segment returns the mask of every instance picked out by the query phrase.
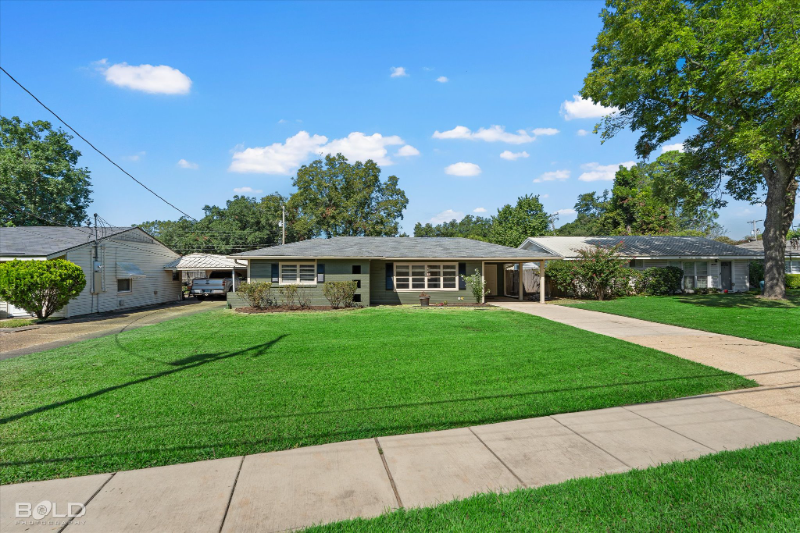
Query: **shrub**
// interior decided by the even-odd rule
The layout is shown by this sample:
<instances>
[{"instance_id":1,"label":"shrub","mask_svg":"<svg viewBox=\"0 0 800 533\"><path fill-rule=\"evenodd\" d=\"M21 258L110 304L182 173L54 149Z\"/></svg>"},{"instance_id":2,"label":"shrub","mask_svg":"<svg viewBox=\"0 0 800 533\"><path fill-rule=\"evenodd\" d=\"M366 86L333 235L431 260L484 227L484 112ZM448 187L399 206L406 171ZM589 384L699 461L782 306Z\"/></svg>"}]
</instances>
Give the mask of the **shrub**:
<instances>
[{"instance_id":1,"label":"shrub","mask_svg":"<svg viewBox=\"0 0 800 533\"><path fill-rule=\"evenodd\" d=\"M578 284L578 266L575 261L550 261L546 266L546 275L553 281L557 288L568 296L581 297L581 290Z\"/></svg>"},{"instance_id":2,"label":"shrub","mask_svg":"<svg viewBox=\"0 0 800 533\"><path fill-rule=\"evenodd\" d=\"M301 308L310 308L312 299L310 291L306 288L300 288L297 295L298 301Z\"/></svg>"},{"instance_id":3,"label":"shrub","mask_svg":"<svg viewBox=\"0 0 800 533\"><path fill-rule=\"evenodd\" d=\"M251 307L262 309L274 305L275 303L272 298L272 282L246 282L239 285L236 292L240 294L247 300Z\"/></svg>"},{"instance_id":4,"label":"shrub","mask_svg":"<svg viewBox=\"0 0 800 533\"><path fill-rule=\"evenodd\" d=\"M323 294L330 303L332 308L337 308L341 306L348 307L353 306L353 302L357 287L357 281L342 281L332 282L324 282L323 287Z\"/></svg>"},{"instance_id":5,"label":"shrub","mask_svg":"<svg viewBox=\"0 0 800 533\"><path fill-rule=\"evenodd\" d=\"M280 288L279 291L282 301L282 303L285 307L290 308L295 306L295 302L298 298L299 292L299 285L295 284L289 284L291 285L286 285Z\"/></svg>"},{"instance_id":6,"label":"shrub","mask_svg":"<svg viewBox=\"0 0 800 533\"><path fill-rule=\"evenodd\" d=\"M764 266L762 260L755 260L749 262L749 280L750 286L759 287L760 282L764 280Z\"/></svg>"},{"instance_id":7,"label":"shrub","mask_svg":"<svg viewBox=\"0 0 800 533\"><path fill-rule=\"evenodd\" d=\"M800 289L800 274L785 274L785 285L787 289Z\"/></svg>"},{"instance_id":8,"label":"shrub","mask_svg":"<svg viewBox=\"0 0 800 533\"><path fill-rule=\"evenodd\" d=\"M462 275L461 276L471 291L475 299L476 303L482 303L484 295L489 294L490 290L486 288L484 279L479 270L477 268L474 274L469 276ZM522 272L520 272L520 278L522 278Z\"/></svg>"},{"instance_id":9,"label":"shrub","mask_svg":"<svg viewBox=\"0 0 800 533\"><path fill-rule=\"evenodd\" d=\"M576 261L579 281L589 295L599 300L603 300L607 296L613 295L613 287L619 283L619 278L624 278L627 270L624 266L629 260L621 259L617 254L619 245L611 247L592 246L575 250L580 259Z\"/></svg>"},{"instance_id":10,"label":"shrub","mask_svg":"<svg viewBox=\"0 0 800 533\"><path fill-rule=\"evenodd\" d=\"M649 268L643 271L639 289L638 292L650 295L671 295L680 292L683 276L683 269L676 267L670 266L668 267L657 267Z\"/></svg>"},{"instance_id":11,"label":"shrub","mask_svg":"<svg viewBox=\"0 0 800 533\"><path fill-rule=\"evenodd\" d=\"M86 285L86 279L81 267L69 261L60 259L41 261L26 261L14 260L0 265L0 298L13 305L21 308L41 319L46 318L62 308L72 299L78 296Z\"/></svg>"}]
</instances>

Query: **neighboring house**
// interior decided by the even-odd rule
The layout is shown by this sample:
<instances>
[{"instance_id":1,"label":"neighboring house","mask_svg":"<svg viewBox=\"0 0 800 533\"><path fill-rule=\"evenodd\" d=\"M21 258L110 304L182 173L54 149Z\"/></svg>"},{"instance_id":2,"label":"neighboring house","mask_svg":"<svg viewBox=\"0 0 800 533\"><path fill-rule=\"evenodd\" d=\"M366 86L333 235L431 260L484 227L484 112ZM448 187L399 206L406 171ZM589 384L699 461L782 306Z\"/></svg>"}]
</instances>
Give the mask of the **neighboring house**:
<instances>
[{"instance_id":1,"label":"neighboring house","mask_svg":"<svg viewBox=\"0 0 800 533\"><path fill-rule=\"evenodd\" d=\"M171 272L164 272L164 265L180 256L139 228L135 227L98 228L95 242L95 229L86 227L64 227L33 226L29 227L0 227L0 263L14 259L27 260L67 259L82 268L86 277L86 288L54 316L69 317L157 304L180 300L181 280ZM27 312L0 301L0 316L26 316Z\"/></svg>"},{"instance_id":2,"label":"neighboring house","mask_svg":"<svg viewBox=\"0 0 800 533\"><path fill-rule=\"evenodd\" d=\"M800 274L800 239L786 240L785 257L785 273L790 274ZM764 248L763 240L758 239L736 246L740 248L753 251L760 253L763 260Z\"/></svg>"},{"instance_id":3,"label":"neighboring house","mask_svg":"<svg viewBox=\"0 0 800 533\"><path fill-rule=\"evenodd\" d=\"M593 246L612 247L620 244L618 255L630 259L630 266L638 270L654 267L676 266L684 271L683 289L689 291L702 288L713 288L738 292L749 291L749 263L753 260L763 259L763 252L749 250L700 237L646 236L614 236L610 237L530 237L519 248L536 253L552 253L566 260L580 259L576 250ZM535 268L534 264L526 267Z\"/></svg>"},{"instance_id":4,"label":"neighboring house","mask_svg":"<svg viewBox=\"0 0 800 533\"><path fill-rule=\"evenodd\" d=\"M195 278L205 278L210 277L212 273L221 272L228 274L233 278L237 277L242 278L246 277L247 264L242 261L234 260L223 255L211 254L194 253L180 257L164 266L164 270L169 270L175 272L179 272L183 281L190 281Z\"/></svg>"},{"instance_id":5,"label":"neighboring house","mask_svg":"<svg viewBox=\"0 0 800 533\"><path fill-rule=\"evenodd\" d=\"M337 237L329 239L314 239L235 254L229 257L247 262L247 281L271 281L275 287L297 284L309 291L313 305L330 305L323 294L322 285L325 281L358 281L356 301L363 305L418 304L420 292L429 293L431 302L474 302L472 294L461 277L479 271L494 290L491 295L498 294L497 284L502 282L501 273L507 264L535 261L556 260L560 258L548 252L533 252L462 238L358 237ZM248 305L238 295L231 293L228 300L234 308Z\"/></svg>"}]
</instances>

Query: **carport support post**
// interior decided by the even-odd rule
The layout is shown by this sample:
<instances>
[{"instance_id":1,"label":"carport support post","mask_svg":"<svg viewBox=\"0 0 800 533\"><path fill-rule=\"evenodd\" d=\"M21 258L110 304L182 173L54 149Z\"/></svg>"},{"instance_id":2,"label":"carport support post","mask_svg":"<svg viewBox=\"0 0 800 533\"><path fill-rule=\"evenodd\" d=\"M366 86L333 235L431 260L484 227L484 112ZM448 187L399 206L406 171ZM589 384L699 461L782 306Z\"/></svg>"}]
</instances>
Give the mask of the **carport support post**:
<instances>
[{"instance_id":1,"label":"carport support post","mask_svg":"<svg viewBox=\"0 0 800 533\"><path fill-rule=\"evenodd\" d=\"M518 277L519 281L519 300L524 302L524 287L523 266L523 262L518 263L519 275Z\"/></svg>"},{"instance_id":2,"label":"carport support post","mask_svg":"<svg viewBox=\"0 0 800 533\"><path fill-rule=\"evenodd\" d=\"M540 280L539 284L540 292L540 303L545 304L545 261L539 261L539 268Z\"/></svg>"}]
</instances>

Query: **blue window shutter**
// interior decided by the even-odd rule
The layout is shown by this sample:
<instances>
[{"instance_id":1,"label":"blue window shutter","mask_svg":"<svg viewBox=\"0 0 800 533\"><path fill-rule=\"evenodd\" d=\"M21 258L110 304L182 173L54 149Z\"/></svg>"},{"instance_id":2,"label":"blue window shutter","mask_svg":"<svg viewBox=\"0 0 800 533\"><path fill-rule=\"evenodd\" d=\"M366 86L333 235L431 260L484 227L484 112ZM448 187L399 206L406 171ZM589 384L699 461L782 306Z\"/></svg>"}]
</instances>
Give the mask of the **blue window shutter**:
<instances>
[{"instance_id":1,"label":"blue window shutter","mask_svg":"<svg viewBox=\"0 0 800 533\"><path fill-rule=\"evenodd\" d=\"M466 290L466 282L462 276L466 276L466 263L458 263L459 286L459 290Z\"/></svg>"},{"instance_id":2,"label":"blue window shutter","mask_svg":"<svg viewBox=\"0 0 800 533\"><path fill-rule=\"evenodd\" d=\"M324 283L325 281L325 265L321 263L317 263L317 282L320 283Z\"/></svg>"},{"instance_id":3,"label":"blue window shutter","mask_svg":"<svg viewBox=\"0 0 800 533\"><path fill-rule=\"evenodd\" d=\"M272 283L279 283L279 264L277 263L272 263L271 266L271 277Z\"/></svg>"},{"instance_id":4,"label":"blue window shutter","mask_svg":"<svg viewBox=\"0 0 800 533\"><path fill-rule=\"evenodd\" d=\"M386 263L385 266L386 270L385 271L385 286L386 290L394 290L393 277L394 270L393 263Z\"/></svg>"}]
</instances>

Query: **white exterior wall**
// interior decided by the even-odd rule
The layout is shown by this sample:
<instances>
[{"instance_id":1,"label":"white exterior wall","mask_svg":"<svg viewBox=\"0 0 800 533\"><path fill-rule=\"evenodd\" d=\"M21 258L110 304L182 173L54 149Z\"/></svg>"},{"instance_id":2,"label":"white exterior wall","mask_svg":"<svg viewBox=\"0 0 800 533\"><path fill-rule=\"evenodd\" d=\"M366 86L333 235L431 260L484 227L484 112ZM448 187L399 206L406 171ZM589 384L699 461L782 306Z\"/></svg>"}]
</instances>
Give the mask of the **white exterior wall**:
<instances>
[{"instance_id":1,"label":"white exterior wall","mask_svg":"<svg viewBox=\"0 0 800 533\"><path fill-rule=\"evenodd\" d=\"M732 266L732 274L733 292L744 292L749 290L749 260L731 260ZM712 288L721 289L721 268L720 264L724 259L713 260L707 260L708 266L708 288ZM637 270L643 270L649 268L663 268L671 265L677 262L682 264L684 261L655 260L645 259L642 266L633 266Z\"/></svg>"},{"instance_id":2,"label":"white exterior wall","mask_svg":"<svg viewBox=\"0 0 800 533\"><path fill-rule=\"evenodd\" d=\"M57 317L72 317L97 312L115 311L129 308L161 304L181 300L181 281L172 281L172 271L165 271L164 266L180 256L151 238L139 230L132 230L101 241L99 245L99 256L103 265L102 284L98 294L92 294L94 245L89 243L68 251L62 258L71 261L82 268L86 277L86 286L79 296L70 301L67 306L52 316ZM131 293L117 293L117 266L119 262L136 264L147 277L132 279ZM5 313L7 304L0 301L0 319ZM25 312L20 310L14 316L21 316Z\"/></svg>"},{"instance_id":3,"label":"white exterior wall","mask_svg":"<svg viewBox=\"0 0 800 533\"><path fill-rule=\"evenodd\" d=\"M129 308L160 304L180 300L181 281L172 281L172 271L163 270L165 265L180 256L157 242L143 242L136 240L129 240L132 236L126 233L101 241L99 248L99 256L103 266L101 285L97 294L92 295L92 264L95 245L88 244L68 252L67 259L82 267L87 279L87 286L78 297L70 302L67 311L69 317L90 313L114 311ZM131 292L117 293L118 272L116 263L132 263L140 268L146 278L132 278L131 283Z\"/></svg>"}]
</instances>

